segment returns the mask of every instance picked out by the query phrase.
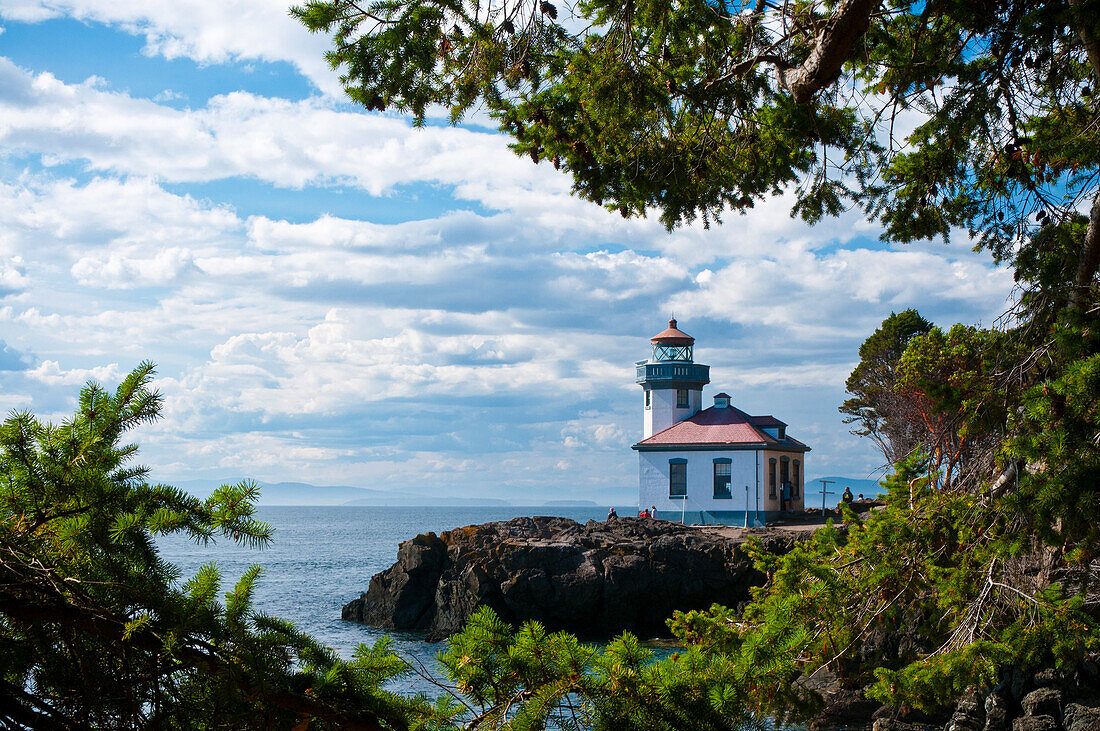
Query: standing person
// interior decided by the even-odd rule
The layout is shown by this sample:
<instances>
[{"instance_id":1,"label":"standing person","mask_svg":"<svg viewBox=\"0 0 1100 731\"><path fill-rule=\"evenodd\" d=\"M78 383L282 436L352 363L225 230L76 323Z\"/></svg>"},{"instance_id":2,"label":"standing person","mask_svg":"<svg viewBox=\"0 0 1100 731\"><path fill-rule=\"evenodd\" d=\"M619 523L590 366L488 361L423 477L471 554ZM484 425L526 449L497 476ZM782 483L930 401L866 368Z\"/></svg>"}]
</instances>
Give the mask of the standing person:
<instances>
[{"instance_id":1,"label":"standing person","mask_svg":"<svg viewBox=\"0 0 1100 731\"><path fill-rule=\"evenodd\" d=\"M853 499L853 494L850 489L850 487L846 487L842 496L843 502L848 503L852 503L854 498Z\"/></svg>"},{"instance_id":2,"label":"standing person","mask_svg":"<svg viewBox=\"0 0 1100 731\"><path fill-rule=\"evenodd\" d=\"M607 516L607 520L611 520L617 518L617 512L613 506L609 507L609 511Z\"/></svg>"},{"instance_id":3,"label":"standing person","mask_svg":"<svg viewBox=\"0 0 1100 731\"><path fill-rule=\"evenodd\" d=\"M658 515L657 510L654 505L651 505L649 510L650 516L653 519L657 519Z\"/></svg>"}]
</instances>

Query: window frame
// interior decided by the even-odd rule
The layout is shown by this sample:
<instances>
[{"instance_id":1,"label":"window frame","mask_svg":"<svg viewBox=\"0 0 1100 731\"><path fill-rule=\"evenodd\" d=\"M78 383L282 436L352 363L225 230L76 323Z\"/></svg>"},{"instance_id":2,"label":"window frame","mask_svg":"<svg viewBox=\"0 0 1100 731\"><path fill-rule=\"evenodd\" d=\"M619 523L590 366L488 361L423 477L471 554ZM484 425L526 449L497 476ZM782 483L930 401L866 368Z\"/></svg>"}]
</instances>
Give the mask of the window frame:
<instances>
[{"instance_id":1,"label":"window frame","mask_svg":"<svg viewBox=\"0 0 1100 731\"><path fill-rule=\"evenodd\" d=\"M728 458L713 458L713 468L714 488L713 499L732 499L732 460ZM724 481L725 486L724 493L720 491L719 485L720 481ZM719 467L725 467L725 475L719 474Z\"/></svg>"},{"instance_id":2,"label":"window frame","mask_svg":"<svg viewBox=\"0 0 1100 731\"><path fill-rule=\"evenodd\" d=\"M778 460L775 458L769 458L769 499L778 499L777 488L777 464Z\"/></svg>"},{"instance_id":3,"label":"window frame","mask_svg":"<svg viewBox=\"0 0 1100 731\"><path fill-rule=\"evenodd\" d=\"M676 408L690 408L690 398L689 389L677 389L676 400L677 398ZM681 395L683 395L683 399L681 402Z\"/></svg>"},{"instance_id":4,"label":"window frame","mask_svg":"<svg viewBox=\"0 0 1100 731\"><path fill-rule=\"evenodd\" d=\"M669 460L669 499L686 499L687 495L687 460L682 458L674 458ZM682 488L682 492L675 492L677 472L679 473Z\"/></svg>"}]
</instances>

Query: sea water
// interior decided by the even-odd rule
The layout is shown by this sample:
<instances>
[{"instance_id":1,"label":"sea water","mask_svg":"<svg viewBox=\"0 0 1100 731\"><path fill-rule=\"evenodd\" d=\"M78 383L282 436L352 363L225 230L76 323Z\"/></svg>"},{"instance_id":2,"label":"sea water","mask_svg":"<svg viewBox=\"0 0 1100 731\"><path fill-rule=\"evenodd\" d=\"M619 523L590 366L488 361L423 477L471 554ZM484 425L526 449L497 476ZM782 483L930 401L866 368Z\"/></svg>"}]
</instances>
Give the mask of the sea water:
<instances>
[{"instance_id":1,"label":"sea water","mask_svg":"<svg viewBox=\"0 0 1100 731\"><path fill-rule=\"evenodd\" d=\"M263 550L248 549L225 539L203 546L177 535L158 539L162 557L181 568L183 582L205 564L214 561L222 573L224 591L228 591L251 565L259 564L264 570L253 592L254 610L286 619L336 651L341 656L349 659L359 643L370 644L389 634L398 653L433 676L442 677L435 659L446 644L425 642L424 633L384 630L341 620L342 606L366 591L371 577L395 563L399 542L430 531L437 533L457 527L526 516L547 515L569 518L581 522L606 519L607 509L594 507L450 507L264 506L257 508L257 517L275 528L274 540ZM390 685L391 691L437 695L440 689L415 673ZM633 508L617 507L618 515L631 515ZM769 718L757 727L775 728ZM668 648L655 648L658 656L668 652Z\"/></svg>"},{"instance_id":2,"label":"sea water","mask_svg":"<svg viewBox=\"0 0 1100 731\"><path fill-rule=\"evenodd\" d=\"M180 568L185 581L204 564L214 561L222 573L224 590L228 591L251 565L258 564L264 569L253 592L255 610L291 621L299 628L335 650L341 657L350 658L358 643L371 644L386 634L390 635L400 655L433 669L435 657L444 645L426 642L423 633L383 630L341 620L341 607L367 590L371 577L395 563L399 543L429 530L437 533L457 527L524 516L545 515L565 517L581 522L606 519L607 508L545 507L456 507L258 506L257 517L275 528L273 541L263 550L247 549L225 538L203 547L175 534L158 540L162 556ZM408 680L410 690L431 690L415 677ZM630 508L616 508L621 516L630 514Z\"/></svg>"}]
</instances>

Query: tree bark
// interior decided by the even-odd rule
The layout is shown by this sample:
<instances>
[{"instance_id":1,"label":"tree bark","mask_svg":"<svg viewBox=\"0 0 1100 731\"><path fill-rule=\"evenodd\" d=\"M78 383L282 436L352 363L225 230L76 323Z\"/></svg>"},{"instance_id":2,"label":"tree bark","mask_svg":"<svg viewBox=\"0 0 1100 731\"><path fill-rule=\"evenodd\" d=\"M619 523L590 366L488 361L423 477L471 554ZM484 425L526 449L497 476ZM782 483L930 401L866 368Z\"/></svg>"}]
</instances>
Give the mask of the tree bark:
<instances>
[{"instance_id":1,"label":"tree bark","mask_svg":"<svg viewBox=\"0 0 1100 731\"><path fill-rule=\"evenodd\" d=\"M1073 288L1070 294L1069 305L1071 309L1078 309L1083 303L1084 298L1093 284L1100 261L1100 191L1093 200L1082 251L1079 260ZM1090 16L1083 0L1068 0L1069 5L1073 8L1073 25L1082 42L1088 58L1096 87L1100 87L1100 41L1096 34L1096 19Z\"/></svg>"},{"instance_id":2,"label":"tree bark","mask_svg":"<svg viewBox=\"0 0 1100 731\"><path fill-rule=\"evenodd\" d=\"M1078 263L1078 267L1069 300L1070 309L1078 309L1085 303L1084 299L1087 295L1094 282L1097 270L1100 265L1100 191L1094 199L1084 240Z\"/></svg>"},{"instance_id":3,"label":"tree bark","mask_svg":"<svg viewBox=\"0 0 1100 731\"><path fill-rule=\"evenodd\" d=\"M993 499L999 498L1018 483L1018 475L1019 465L1014 459L1008 464L1003 472L999 475L990 488L990 494Z\"/></svg>"},{"instance_id":4,"label":"tree bark","mask_svg":"<svg viewBox=\"0 0 1100 731\"><path fill-rule=\"evenodd\" d=\"M781 78L796 103L803 104L810 102L815 94L836 79L844 62L850 58L854 45L866 32L869 27L871 14L878 8L881 0L841 0L834 10L826 28L819 36L810 55L801 66L781 72Z\"/></svg>"},{"instance_id":5,"label":"tree bark","mask_svg":"<svg viewBox=\"0 0 1100 731\"><path fill-rule=\"evenodd\" d=\"M1100 87L1100 41L1096 37L1094 29L1089 27L1088 22L1095 23L1095 19L1088 16L1088 12L1083 6L1083 0L1068 0L1069 5L1074 9L1074 27L1082 41L1093 73L1095 83Z\"/></svg>"}]
</instances>

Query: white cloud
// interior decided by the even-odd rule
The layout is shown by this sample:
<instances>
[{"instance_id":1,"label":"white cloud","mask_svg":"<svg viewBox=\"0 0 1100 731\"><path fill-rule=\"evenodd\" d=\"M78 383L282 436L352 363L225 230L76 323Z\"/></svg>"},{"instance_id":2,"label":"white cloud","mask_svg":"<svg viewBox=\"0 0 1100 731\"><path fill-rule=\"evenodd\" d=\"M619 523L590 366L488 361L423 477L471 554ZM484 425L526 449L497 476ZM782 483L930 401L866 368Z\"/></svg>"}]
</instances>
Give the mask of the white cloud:
<instances>
[{"instance_id":1,"label":"white cloud","mask_svg":"<svg viewBox=\"0 0 1100 731\"><path fill-rule=\"evenodd\" d=\"M115 251L105 257L92 255L82 257L70 268L74 279L83 286L122 289L149 286L164 286L188 272L196 269L191 253L187 250L176 247L151 251L143 247L127 247L126 251Z\"/></svg>"},{"instance_id":2,"label":"white cloud","mask_svg":"<svg viewBox=\"0 0 1100 731\"><path fill-rule=\"evenodd\" d=\"M627 430L617 423L602 421L608 415L601 415L583 420L571 420L561 431L563 446L572 449L626 450L640 436Z\"/></svg>"},{"instance_id":3,"label":"white cloud","mask_svg":"<svg viewBox=\"0 0 1100 731\"><path fill-rule=\"evenodd\" d=\"M29 406L32 402L30 395L24 394L0 394L0 418L5 417L10 411L23 409Z\"/></svg>"},{"instance_id":4,"label":"white cloud","mask_svg":"<svg viewBox=\"0 0 1100 731\"><path fill-rule=\"evenodd\" d=\"M146 53L171 58L186 57L205 64L252 60L269 62L282 61L291 63L322 90L335 94L340 93L337 75L329 67L323 56L330 43L325 36L310 34L288 14L288 4L280 0L229 0L213 3L196 0L180 0L171 3L122 0L0 0L0 17L15 21L36 22L62 17L107 24L144 37Z\"/></svg>"},{"instance_id":5,"label":"white cloud","mask_svg":"<svg viewBox=\"0 0 1100 731\"><path fill-rule=\"evenodd\" d=\"M0 60L0 146L7 161L0 183L0 316L6 341L34 356L35 369L0 372L1 406L9 402L55 413L89 377L111 383L144 357L160 362L167 419L144 432L153 462L172 476L233 475L402 487L447 486L454 490L520 492L545 486L549 475L592 498L598 490L635 483L633 453L641 422L632 362L648 353L647 339L673 313L699 340L696 358L714 366L715 387L730 389L738 403L774 412L815 447L814 463L844 469L870 460L838 424L835 405L858 344L890 310L916 306L928 317L974 321L999 312L1011 279L961 242L894 249L870 243L878 230L853 212L811 229L788 215L790 196L771 199L709 231L693 224L668 235L656 220L627 220L570 196L569 178L511 154L501 136L449 128L413 129L402 119L352 110L328 98L288 101L239 92L215 97L200 109L177 109L168 88L152 101L114 90L108 78L74 84ZM41 19L63 13L144 34L150 52L189 56L204 62L285 58L306 69L321 53L290 42L298 28L268 4L232 1L220 8L189 2L170 8L132 2L0 0L3 18ZM216 186L195 187L196 196L169 192L165 185L244 179L302 191L300 201L318 211L283 220L220 203ZM392 224L323 214L331 185L417 211L413 193L450 212ZM32 172L11 172L24 156Z\"/></svg>"},{"instance_id":6,"label":"white cloud","mask_svg":"<svg viewBox=\"0 0 1100 731\"><path fill-rule=\"evenodd\" d=\"M26 375L32 379L48 385L80 386L91 380L110 386L119 380L121 372L117 363L89 368L79 368L63 369L57 361L45 360L36 367L25 371Z\"/></svg>"},{"instance_id":7,"label":"white cloud","mask_svg":"<svg viewBox=\"0 0 1100 731\"><path fill-rule=\"evenodd\" d=\"M525 209L535 221L557 229L585 211L603 216L603 210L570 197L568 180L545 166L537 167L509 152L502 136L449 127L412 129L406 121L377 114L344 111L319 98L293 102L237 92L212 98L205 108L181 110L100 88L100 83L65 84L46 72L33 75L0 58L0 142L11 149L50 156L58 161L84 161L91 169L177 182L207 181L236 176L251 177L280 187L299 188L308 185L349 185L379 197L400 185L421 182L453 186L455 195L493 209Z\"/></svg>"},{"instance_id":8,"label":"white cloud","mask_svg":"<svg viewBox=\"0 0 1100 731\"><path fill-rule=\"evenodd\" d=\"M188 98L187 94L169 89L164 89L153 97L152 100L159 103L175 101L182 101Z\"/></svg>"},{"instance_id":9,"label":"white cloud","mask_svg":"<svg viewBox=\"0 0 1100 731\"><path fill-rule=\"evenodd\" d=\"M696 277L696 288L683 290L669 299L669 307L684 317L706 316L740 324L774 328L790 337L817 339L840 336L853 337L868 333L891 311L915 306L938 312L946 301L958 317L988 318L1003 310L1013 281L1010 271L968 258L960 260L919 251L857 248L824 253L787 251L783 258L757 260L741 258L718 271L704 270Z\"/></svg>"},{"instance_id":10,"label":"white cloud","mask_svg":"<svg viewBox=\"0 0 1100 731\"><path fill-rule=\"evenodd\" d=\"M39 252L44 245L54 251L76 244L85 247L108 243L143 248L151 255L164 247L202 247L215 244L242 224L228 207L204 204L190 197L170 194L149 178L131 178L124 180L98 177L79 185L74 180L24 175L20 180L6 183L0 180L0 220L9 248Z\"/></svg>"},{"instance_id":11,"label":"white cloud","mask_svg":"<svg viewBox=\"0 0 1100 731\"><path fill-rule=\"evenodd\" d=\"M6 261L0 260L0 296L18 292L25 289L29 284L23 264L23 257L17 255Z\"/></svg>"},{"instance_id":12,"label":"white cloud","mask_svg":"<svg viewBox=\"0 0 1100 731\"><path fill-rule=\"evenodd\" d=\"M268 479L321 475L358 485L377 479L411 486L431 473L433 461L461 453L443 472L535 486L538 468L555 472L564 460L578 485L621 484L632 481L630 444L637 436L632 362L648 353L646 339L670 313L700 339L696 356L714 366L715 387L731 389L739 402L775 412L814 445L830 445L837 398L856 348L891 307L939 308L960 318L995 309L1011 283L1004 273L953 247L882 250L807 245L807 232L766 246L755 240L741 253L746 227L717 228L707 244L724 255L703 266L670 253L648 254L633 248L610 250L583 225L550 247L541 228L514 211L486 217L467 212L390 225L325 216L303 223L240 217L230 208L166 191L152 179L95 177L84 184L32 174L0 185L0 220L25 290L0 311L5 327L30 341L45 360L27 378L67 393L91 377L110 383L143 357L161 361L167 421L148 432L151 446L171 474L189 474L188 460L233 476L263 463ZM795 402L771 404L788 390L805 395ZM836 455L814 454L823 466L837 463Z\"/></svg>"}]
</instances>

